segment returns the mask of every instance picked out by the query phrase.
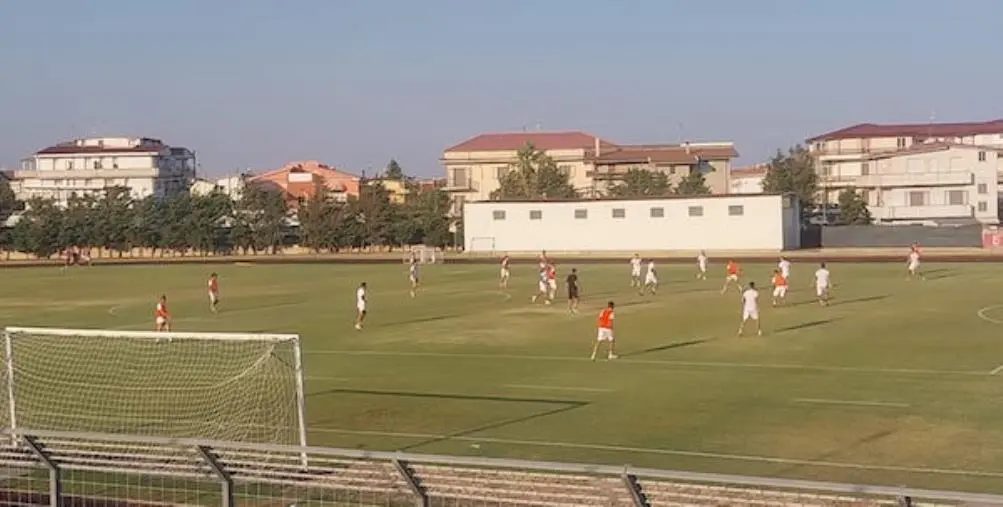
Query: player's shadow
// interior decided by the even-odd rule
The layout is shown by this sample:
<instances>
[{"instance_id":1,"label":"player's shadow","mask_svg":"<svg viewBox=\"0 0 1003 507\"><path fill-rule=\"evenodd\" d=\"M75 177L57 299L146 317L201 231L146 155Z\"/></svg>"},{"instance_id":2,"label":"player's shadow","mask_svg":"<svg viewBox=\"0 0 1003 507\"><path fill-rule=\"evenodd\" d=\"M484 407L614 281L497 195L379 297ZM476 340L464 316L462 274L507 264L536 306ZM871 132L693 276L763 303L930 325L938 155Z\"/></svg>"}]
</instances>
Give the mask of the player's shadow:
<instances>
[{"instance_id":1,"label":"player's shadow","mask_svg":"<svg viewBox=\"0 0 1003 507\"><path fill-rule=\"evenodd\" d=\"M927 271L922 274L926 280L935 280L953 277L957 275L951 269L945 268L940 268Z\"/></svg>"},{"instance_id":2,"label":"player's shadow","mask_svg":"<svg viewBox=\"0 0 1003 507\"><path fill-rule=\"evenodd\" d=\"M484 401L508 403L531 403L557 406L546 410L509 418L423 440L400 448L399 450L409 450L459 437L558 414L587 406L591 403L586 401L534 398L487 396L438 393L423 393L399 391L384 391L349 389L332 389L308 394L307 397L344 394L416 398L420 399L439 400Z\"/></svg>"},{"instance_id":3,"label":"player's shadow","mask_svg":"<svg viewBox=\"0 0 1003 507\"><path fill-rule=\"evenodd\" d=\"M836 299L831 302L829 306L837 306L856 303L871 302L885 299L889 297L888 295L876 295L872 296L868 296L844 300Z\"/></svg>"},{"instance_id":4,"label":"player's shadow","mask_svg":"<svg viewBox=\"0 0 1003 507\"><path fill-rule=\"evenodd\" d=\"M785 327L779 328L774 331L776 334L800 330L821 326L840 320L840 317L834 317L834 318L805 322Z\"/></svg>"},{"instance_id":5,"label":"player's shadow","mask_svg":"<svg viewBox=\"0 0 1003 507\"><path fill-rule=\"evenodd\" d=\"M812 461L823 462L836 456L844 455L849 451L859 448L886 438L895 434L899 430L890 429L886 430L880 430L863 437L847 445L816 456ZM809 465L798 464L781 469L776 475L780 476L803 470Z\"/></svg>"},{"instance_id":6,"label":"player's shadow","mask_svg":"<svg viewBox=\"0 0 1003 507\"><path fill-rule=\"evenodd\" d=\"M621 357L634 357L652 353L675 349L687 347L702 344L714 340L714 338L709 338L705 339L701 339L670 343L658 346L640 350L629 352L625 354L621 354Z\"/></svg>"}]
</instances>

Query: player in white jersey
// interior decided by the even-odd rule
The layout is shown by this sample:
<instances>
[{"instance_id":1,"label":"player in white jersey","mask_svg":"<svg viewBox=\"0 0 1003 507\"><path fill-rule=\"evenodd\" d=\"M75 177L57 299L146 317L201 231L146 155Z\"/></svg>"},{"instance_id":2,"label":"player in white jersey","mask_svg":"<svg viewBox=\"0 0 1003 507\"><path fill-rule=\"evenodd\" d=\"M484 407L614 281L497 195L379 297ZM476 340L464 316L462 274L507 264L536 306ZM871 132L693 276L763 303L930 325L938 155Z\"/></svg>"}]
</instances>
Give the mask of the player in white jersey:
<instances>
[{"instance_id":1,"label":"player in white jersey","mask_svg":"<svg viewBox=\"0 0 1003 507\"><path fill-rule=\"evenodd\" d=\"M631 273L631 287L640 288L641 286L641 272L642 260L638 254L634 254L634 256L630 259Z\"/></svg>"},{"instance_id":2,"label":"player in white jersey","mask_svg":"<svg viewBox=\"0 0 1003 507\"><path fill-rule=\"evenodd\" d=\"M410 291L410 295L413 299L416 295L419 284L419 273L418 260L415 254L412 252L409 262L409 279L411 286Z\"/></svg>"},{"instance_id":3,"label":"player in white jersey","mask_svg":"<svg viewBox=\"0 0 1003 507\"><path fill-rule=\"evenodd\" d=\"M829 293L831 285L831 280L830 273L823 261L816 271L814 284L818 301L821 306L827 306L829 299Z\"/></svg>"},{"instance_id":4,"label":"player in white jersey","mask_svg":"<svg viewBox=\"0 0 1003 507\"><path fill-rule=\"evenodd\" d=\"M510 260L509 256L505 255L501 260L500 275L500 288L504 289L508 287L508 283L510 276L509 264Z\"/></svg>"},{"instance_id":5,"label":"player in white jersey","mask_svg":"<svg viewBox=\"0 0 1003 507\"><path fill-rule=\"evenodd\" d=\"M907 258L907 264L908 274L907 279L912 279L916 277L923 279L923 275L919 272L920 264L920 255L917 248L913 247L910 251Z\"/></svg>"},{"instance_id":6,"label":"player in white jersey","mask_svg":"<svg viewBox=\"0 0 1003 507\"><path fill-rule=\"evenodd\" d=\"M544 265L539 271L538 276L538 289L536 294L532 297L531 301L535 303L540 297L544 298L545 305L552 303L548 297L550 291L547 276L547 270Z\"/></svg>"},{"instance_id":7,"label":"player in white jersey","mask_svg":"<svg viewBox=\"0 0 1003 507\"><path fill-rule=\"evenodd\" d=\"M750 320L755 321L757 334L759 336L763 335L760 322L758 300L759 295L754 282L750 282L747 287L742 293L742 318L738 332L738 336L742 336L744 331L745 324Z\"/></svg>"},{"instance_id":8,"label":"player in white jersey","mask_svg":"<svg viewBox=\"0 0 1003 507\"><path fill-rule=\"evenodd\" d=\"M356 310L357 308L355 327L356 330L361 330L367 313L367 285L364 281L357 289L356 294Z\"/></svg>"},{"instance_id":9,"label":"player in white jersey","mask_svg":"<svg viewBox=\"0 0 1003 507\"><path fill-rule=\"evenodd\" d=\"M784 279L788 281L790 280L791 268L792 265L790 260L785 257L780 257L778 264L778 268L780 272Z\"/></svg>"},{"instance_id":10,"label":"player in white jersey","mask_svg":"<svg viewBox=\"0 0 1003 507\"><path fill-rule=\"evenodd\" d=\"M702 249L697 256L697 263L698 271L695 278L702 280L707 280L707 274L708 258Z\"/></svg>"},{"instance_id":11,"label":"player in white jersey","mask_svg":"<svg viewBox=\"0 0 1003 507\"><path fill-rule=\"evenodd\" d=\"M649 261L647 265L644 281L644 284L640 291L640 295L644 295L645 291L653 295L657 292L658 282L654 261Z\"/></svg>"}]
</instances>

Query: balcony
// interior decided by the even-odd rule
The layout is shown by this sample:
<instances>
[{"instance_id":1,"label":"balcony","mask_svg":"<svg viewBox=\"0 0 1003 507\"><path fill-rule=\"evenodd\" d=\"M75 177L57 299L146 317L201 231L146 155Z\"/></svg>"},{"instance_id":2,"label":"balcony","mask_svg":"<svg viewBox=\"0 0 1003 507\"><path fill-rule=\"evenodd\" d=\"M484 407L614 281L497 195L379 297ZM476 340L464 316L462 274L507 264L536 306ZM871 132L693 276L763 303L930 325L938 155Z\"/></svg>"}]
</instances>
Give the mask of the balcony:
<instances>
[{"instance_id":1,"label":"balcony","mask_svg":"<svg viewBox=\"0 0 1003 507\"><path fill-rule=\"evenodd\" d=\"M873 174L863 175L856 178L856 186L863 187L922 187L945 186L965 186L974 184L974 175L969 172L933 172L929 173L907 173L885 174Z\"/></svg>"},{"instance_id":2,"label":"balcony","mask_svg":"<svg viewBox=\"0 0 1003 507\"><path fill-rule=\"evenodd\" d=\"M479 182L473 181L469 179L458 179L454 181L448 181L443 188L446 192L477 192L479 189Z\"/></svg>"},{"instance_id":3,"label":"balcony","mask_svg":"<svg viewBox=\"0 0 1003 507\"><path fill-rule=\"evenodd\" d=\"M117 178L155 178L167 174L155 168L125 169L120 169L108 168L106 169L90 169L68 170L53 171L47 170L42 171L36 170L17 170L13 172L13 178L21 180L26 179L56 180L63 179L94 179Z\"/></svg>"},{"instance_id":4,"label":"balcony","mask_svg":"<svg viewBox=\"0 0 1003 507\"><path fill-rule=\"evenodd\" d=\"M974 216L972 205L929 205L927 206L886 206L882 207L876 206L869 207L872 217L876 220L882 221L901 220L929 220L955 218L970 218Z\"/></svg>"}]
</instances>

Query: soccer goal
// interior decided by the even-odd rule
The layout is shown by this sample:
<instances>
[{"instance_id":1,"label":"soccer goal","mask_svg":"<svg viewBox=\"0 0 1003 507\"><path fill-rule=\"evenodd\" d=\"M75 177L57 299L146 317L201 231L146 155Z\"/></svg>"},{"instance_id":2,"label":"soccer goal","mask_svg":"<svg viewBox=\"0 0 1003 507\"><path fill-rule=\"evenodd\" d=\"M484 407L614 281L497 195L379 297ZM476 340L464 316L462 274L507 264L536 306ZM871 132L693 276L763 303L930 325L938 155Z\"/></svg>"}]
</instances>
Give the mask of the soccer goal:
<instances>
[{"instance_id":1,"label":"soccer goal","mask_svg":"<svg viewBox=\"0 0 1003 507\"><path fill-rule=\"evenodd\" d=\"M441 260L440 252L434 247L423 245L415 245L411 247L411 252L416 255L420 263L424 264L429 263L435 263Z\"/></svg>"},{"instance_id":2,"label":"soccer goal","mask_svg":"<svg viewBox=\"0 0 1003 507\"><path fill-rule=\"evenodd\" d=\"M470 240L470 245L469 252L472 253L493 254L495 250L495 237L472 237Z\"/></svg>"},{"instance_id":3,"label":"soccer goal","mask_svg":"<svg viewBox=\"0 0 1003 507\"><path fill-rule=\"evenodd\" d=\"M299 335L273 334L196 333L9 327L3 330L5 374L0 375L6 402L0 421L13 430L46 430L109 433L278 444L306 445L304 382Z\"/></svg>"}]
</instances>

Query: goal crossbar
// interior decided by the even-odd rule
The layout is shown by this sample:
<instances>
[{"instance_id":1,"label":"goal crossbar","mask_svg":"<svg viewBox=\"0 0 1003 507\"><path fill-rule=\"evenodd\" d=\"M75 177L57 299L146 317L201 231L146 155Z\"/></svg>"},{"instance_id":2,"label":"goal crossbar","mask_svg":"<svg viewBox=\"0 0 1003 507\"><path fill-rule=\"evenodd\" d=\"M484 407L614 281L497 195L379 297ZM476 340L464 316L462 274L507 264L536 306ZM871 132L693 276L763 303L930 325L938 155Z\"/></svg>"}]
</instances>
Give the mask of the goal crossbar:
<instances>
[{"instance_id":1,"label":"goal crossbar","mask_svg":"<svg viewBox=\"0 0 1003 507\"><path fill-rule=\"evenodd\" d=\"M134 331L93 329L43 328L29 327L6 327L3 332L11 334L23 334L70 337L97 338L120 338L164 340L162 339L224 341L268 341L275 342L298 341L300 336L293 334L224 333L204 332L178 332Z\"/></svg>"}]
</instances>

